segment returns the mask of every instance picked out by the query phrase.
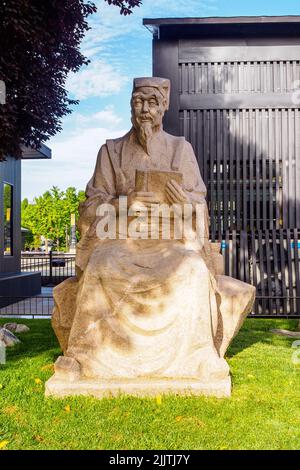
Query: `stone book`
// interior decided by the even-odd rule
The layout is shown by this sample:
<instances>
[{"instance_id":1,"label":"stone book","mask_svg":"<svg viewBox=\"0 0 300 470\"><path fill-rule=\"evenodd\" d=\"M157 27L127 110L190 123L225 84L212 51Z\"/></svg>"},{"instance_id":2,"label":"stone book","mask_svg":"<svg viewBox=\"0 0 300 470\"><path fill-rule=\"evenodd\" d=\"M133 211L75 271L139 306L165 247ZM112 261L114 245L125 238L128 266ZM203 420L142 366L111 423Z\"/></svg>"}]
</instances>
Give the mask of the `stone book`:
<instances>
[{"instance_id":1,"label":"stone book","mask_svg":"<svg viewBox=\"0 0 300 470\"><path fill-rule=\"evenodd\" d=\"M181 187L183 182L183 177L182 173L173 171L169 171L147 170L143 171L139 170L136 170L136 174L135 187L136 191L145 191L154 192L158 197L161 203L169 203L165 193L165 187L171 179L175 180Z\"/></svg>"}]
</instances>

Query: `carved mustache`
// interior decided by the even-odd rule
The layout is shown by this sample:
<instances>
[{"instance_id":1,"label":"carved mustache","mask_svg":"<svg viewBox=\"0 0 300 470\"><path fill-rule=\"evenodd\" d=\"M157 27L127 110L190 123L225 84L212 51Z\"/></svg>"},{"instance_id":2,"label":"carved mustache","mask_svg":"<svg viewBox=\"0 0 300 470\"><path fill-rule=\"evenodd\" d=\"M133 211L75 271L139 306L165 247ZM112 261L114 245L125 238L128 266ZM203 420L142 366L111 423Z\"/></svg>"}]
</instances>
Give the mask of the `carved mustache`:
<instances>
[{"instance_id":1,"label":"carved mustache","mask_svg":"<svg viewBox=\"0 0 300 470\"><path fill-rule=\"evenodd\" d=\"M138 120L142 121L144 120L148 120L153 121L153 119L151 115L147 114L142 114L144 115L140 115L138 118Z\"/></svg>"}]
</instances>

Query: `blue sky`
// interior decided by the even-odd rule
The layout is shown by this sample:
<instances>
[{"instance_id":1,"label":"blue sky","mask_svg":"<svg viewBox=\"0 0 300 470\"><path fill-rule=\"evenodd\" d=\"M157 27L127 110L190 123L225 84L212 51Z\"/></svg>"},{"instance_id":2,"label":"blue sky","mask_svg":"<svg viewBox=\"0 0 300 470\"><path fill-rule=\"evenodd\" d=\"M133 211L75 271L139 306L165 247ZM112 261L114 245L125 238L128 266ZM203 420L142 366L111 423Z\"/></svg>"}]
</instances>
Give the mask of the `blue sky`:
<instances>
[{"instance_id":1,"label":"blue sky","mask_svg":"<svg viewBox=\"0 0 300 470\"><path fill-rule=\"evenodd\" d=\"M74 112L63 120L63 131L46 143L52 150L52 161L28 161L22 163L22 198L26 197L31 200L54 185L64 189L70 185L85 190L86 183L92 174L98 150L105 140L123 135L131 127L129 104L133 78L137 76L152 76L152 35L142 24L142 18L260 15L300 15L300 0L253 0L249 1L233 0L143 0L142 6L134 10L133 14L126 17L120 16L118 9L107 5L103 0L94 0L98 7L98 12L89 19L91 28L82 44L82 51L91 61L88 67L84 67L76 74L68 78L67 87L71 98L80 99L80 104L74 108Z\"/></svg>"}]
</instances>

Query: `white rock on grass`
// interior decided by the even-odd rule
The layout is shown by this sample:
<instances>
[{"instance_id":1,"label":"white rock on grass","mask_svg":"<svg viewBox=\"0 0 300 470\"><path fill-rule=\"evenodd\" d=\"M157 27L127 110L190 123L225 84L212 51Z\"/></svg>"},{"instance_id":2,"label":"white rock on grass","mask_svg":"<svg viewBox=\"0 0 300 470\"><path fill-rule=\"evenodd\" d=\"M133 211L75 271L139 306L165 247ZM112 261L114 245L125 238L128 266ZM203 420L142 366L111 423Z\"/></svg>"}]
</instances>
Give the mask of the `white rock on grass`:
<instances>
[{"instance_id":1,"label":"white rock on grass","mask_svg":"<svg viewBox=\"0 0 300 470\"><path fill-rule=\"evenodd\" d=\"M14 333L24 333L29 331L30 329L29 327L23 324L13 323L7 323L2 327Z\"/></svg>"},{"instance_id":2,"label":"white rock on grass","mask_svg":"<svg viewBox=\"0 0 300 470\"><path fill-rule=\"evenodd\" d=\"M1 328L0 326L0 343L5 345L7 347L11 347L18 343L20 343L20 341L12 332L5 328Z\"/></svg>"}]
</instances>

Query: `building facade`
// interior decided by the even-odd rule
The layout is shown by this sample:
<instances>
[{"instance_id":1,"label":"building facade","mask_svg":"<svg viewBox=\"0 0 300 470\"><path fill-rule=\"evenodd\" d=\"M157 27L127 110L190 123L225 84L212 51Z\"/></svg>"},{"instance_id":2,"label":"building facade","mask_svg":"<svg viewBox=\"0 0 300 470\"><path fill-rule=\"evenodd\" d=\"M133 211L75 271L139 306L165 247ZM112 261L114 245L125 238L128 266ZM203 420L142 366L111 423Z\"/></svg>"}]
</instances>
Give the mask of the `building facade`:
<instances>
[{"instance_id":1,"label":"building facade","mask_svg":"<svg viewBox=\"0 0 300 470\"><path fill-rule=\"evenodd\" d=\"M165 129L172 134L185 136L193 146L208 193L207 197L211 223L210 234L212 239L222 241L226 249L226 272L257 286L259 302L255 307L259 313L300 315L300 277L299 273L300 231L300 16L266 17L144 19L144 25L153 33L153 75L171 79L171 101L164 125Z\"/></svg>"},{"instance_id":2,"label":"building facade","mask_svg":"<svg viewBox=\"0 0 300 470\"><path fill-rule=\"evenodd\" d=\"M21 273L21 243L22 245L21 233L21 160L51 158L51 152L49 148L42 144L40 150L24 149L22 159L17 159L7 156L5 161L0 161L0 305L2 306L10 302L12 298L21 297L25 297L38 294L41 290L41 284L40 273Z\"/></svg>"}]
</instances>

